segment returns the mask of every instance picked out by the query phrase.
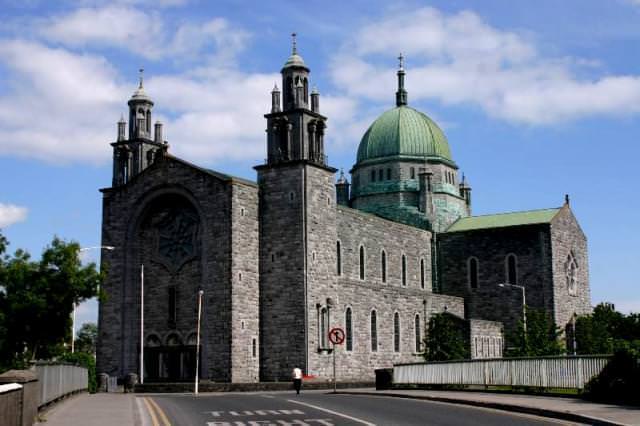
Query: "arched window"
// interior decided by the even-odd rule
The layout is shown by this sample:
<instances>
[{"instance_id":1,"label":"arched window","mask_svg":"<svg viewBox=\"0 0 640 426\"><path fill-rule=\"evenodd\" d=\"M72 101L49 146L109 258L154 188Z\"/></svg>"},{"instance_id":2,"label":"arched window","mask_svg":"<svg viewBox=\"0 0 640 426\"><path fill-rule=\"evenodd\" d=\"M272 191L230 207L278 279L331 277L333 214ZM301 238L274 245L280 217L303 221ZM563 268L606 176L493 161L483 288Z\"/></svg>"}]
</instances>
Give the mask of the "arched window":
<instances>
[{"instance_id":1,"label":"arched window","mask_svg":"<svg viewBox=\"0 0 640 426\"><path fill-rule=\"evenodd\" d=\"M146 115L146 132L149 133L150 133L151 127L151 111L149 110L147 110Z\"/></svg>"},{"instance_id":2,"label":"arched window","mask_svg":"<svg viewBox=\"0 0 640 426\"><path fill-rule=\"evenodd\" d=\"M306 103L308 99L308 79L306 78L303 79L304 93L304 99Z\"/></svg>"},{"instance_id":3,"label":"arched window","mask_svg":"<svg viewBox=\"0 0 640 426\"><path fill-rule=\"evenodd\" d=\"M360 246L359 251L359 277L362 281L363 280L365 279L365 251L363 246Z\"/></svg>"},{"instance_id":4,"label":"arched window","mask_svg":"<svg viewBox=\"0 0 640 426\"><path fill-rule=\"evenodd\" d=\"M510 284L517 284L517 257L513 254L509 254L506 258L506 282Z\"/></svg>"},{"instance_id":5,"label":"arched window","mask_svg":"<svg viewBox=\"0 0 640 426\"><path fill-rule=\"evenodd\" d=\"M389 168L387 168L386 174L386 178L387 180L391 180L391 169Z\"/></svg>"},{"instance_id":6,"label":"arched window","mask_svg":"<svg viewBox=\"0 0 640 426\"><path fill-rule=\"evenodd\" d=\"M419 314L416 314L415 317L414 325L415 331L415 351L416 353L421 352L421 335L420 318Z\"/></svg>"},{"instance_id":7,"label":"arched window","mask_svg":"<svg viewBox=\"0 0 640 426\"><path fill-rule=\"evenodd\" d=\"M378 174L378 180L380 181L384 180L384 171L383 169L379 169Z\"/></svg>"},{"instance_id":8,"label":"arched window","mask_svg":"<svg viewBox=\"0 0 640 426\"><path fill-rule=\"evenodd\" d=\"M328 348L328 311L326 307L322 307L320 310L320 314L319 323L320 321L319 334L320 334L319 339L320 348Z\"/></svg>"},{"instance_id":9,"label":"arched window","mask_svg":"<svg viewBox=\"0 0 640 426\"><path fill-rule=\"evenodd\" d=\"M410 177L411 179L415 179L415 169L416 168L412 167L410 169Z\"/></svg>"},{"instance_id":10,"label":"arched window","mask_svg":"<svg viewBox=\"0 0 640 426\"><path fill-rule=\"evenodd\" d=\"M387 270L386 259L386 252L382 249L381 256L381 278L383 283L386 283Z\"/></svg>"},{"instance_id":11,"label":"arched window","mask_svg":"<svg viewBox=\"0 0 640 426\"><path fill-rule=\"evenodd\" d=\"M370 323L370 329L371 347L371 351L375 353L378 349L377 332L377 315L375 310L373 310L372 312L371 310Z\"/></svg>"},{"instance_id":12,"label":"arched window","mask_svg":"<svg viewBox=\"0 0 640 426\"><path fill-rule=\"evenodd\" d=\"M393 331L394 341L394 351L396 352L400 352L400 321L399 314L397 311L394 315Z\"/></svg>"},{"instance_id":13,"label":"arched window","mask_svg":"<svg viewBox=\"0 0 640 426\"><path fill-rule=\"evenodd\" d=\"M425 270L424 259L421 259L420 262L420 278L421 288L424 289L425 287Z\"/></svg>"},{"instance_id":14,"label":"arched window","mask_svg":"<svg viewBox=\"0 0 640 426\"><path fill-rule=\"evenodd\" d=\"M577 295L578 279L577 277L578 265L572 251L568 255L564 265L565 270L566 284L568 293L573 296Z\"/></svg>"},{"instance_id":15,"label":"arched window","mask_svg":"<svg viewBox=\"0 0 640 426\"><path fill-rule=\"evenodd\" d=\"M341 275L342 273L341 254L341 245L340 241L336 241L336 269L337 275Z\"/></svg>"},{"instance_id":16,"label":"arched window","mask_svg":"<svg viewBox=\"0 0 640 426\"><path fill-rule=\"evenodd\" d=\"M402 261L401 268L402 269L401 274L402 285L405 286L407 285L407 264L406 257L403 253L402 257Z\"/></svg>"},{"instance_id":17,"label":"arched window","mask_svg":"<svg viewBox=\"0 0 640 426\"><path fill-rule=\"evenodd\" d=\"M376 178L376 175L375 170L371 170L371 182L375 182Z\"/></svg>"},{"instance_id":18,"label":"arched window","mask_svg":"<svg viewBox=\"0 0 640 426\"><path fill-rule=\"evenodd\" d=\"M470 288L474 289L478 287L478 261L474 256L468 259L467 267L468 273L468 284Z\"/></svg>"},{"instance_id":19,"label":"arched window","mask_svg":"<svg viewBox=\"0 0 640 426\"><path fill-rule=\"evenodd\" d=\"M346 351L353 351L353 341L352 318L352 312L351 307L347 307L345 314L345 331L346 337L345 335L346 345Z\"/></svg>"}]
</instances>

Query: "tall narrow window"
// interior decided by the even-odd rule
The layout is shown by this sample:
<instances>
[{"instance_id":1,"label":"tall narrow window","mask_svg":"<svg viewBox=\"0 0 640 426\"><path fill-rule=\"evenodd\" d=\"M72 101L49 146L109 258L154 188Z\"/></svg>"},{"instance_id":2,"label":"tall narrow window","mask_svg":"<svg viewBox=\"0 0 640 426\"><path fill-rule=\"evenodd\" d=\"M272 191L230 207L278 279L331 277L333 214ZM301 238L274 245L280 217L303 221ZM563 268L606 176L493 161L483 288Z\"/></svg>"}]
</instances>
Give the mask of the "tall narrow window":
<instances>
[{"instance_id":1,"label":"tall narrow window","mask_svg":"<svg viewBox=\"0 0 640 426\"><path fill-rule=\"evenodd\" d=\"M336 270L338 275L342 275L341 253L341 245L340 241L336 241Z\"/></svg>"},{"instance_id":2,"label":"tall narrow window","mask_svg":"<svg viewBox=\"0 0 640 426\"><path fill-rule=\"evenodd\" d=\"M386 252L383 250L382 249L381 256L381 278L383 283L387 282L386 281L386 277L387 273L386 268L387 270L386 259Z\"/></svg>"},{"instance_id":3,"label":"tall narrow window","mask_svg":"<svg viewBox=\"0 0 640 426\"><path fill-rule=\"evenodd\" d=\"M377 329L377 317L376 312L374 309L371 313L370 324L371 352L375 352L378 350Z\"/></svg>"},{"instance_id":4,"label":"tall narrow window","mask_svg":"<svg viewBox=\"0 0 640 426\"><path fill-rule=\"evenodd\" d=\"M387 168L386 174L386 178L387 180L391 180L391 169L389 168Z\"/></svg>"},{"instance_id":5,"label":"tall narrow window","mask_svg":"<svg viewBox=\"0 0 640 426\"><path fill-rule=\"evenodd\" d=\"M424 289L425 287L425 268L424 259L421 259L420 262L420 278L421 288Z\"/></svg>"},{"instance_id":6,"label":"tall narrow window","mask_svg":"<svg viewBox=\"0 0 640 426\"><path fill-rule=\"evenodd\" d=\"M256 338L253 338L252 341L252 357L255 358L256 358L257 354L257 343Z\"/></svg>"},{"instance_id":7,"label":"tall narrow window","mask_svg":"<svg viewBox=\"0 0 640 426\"><path fill-rule=\"evenodd\" d=\"M416 314L415 317L414 325L415 331L415 352L421 352L421 335L420 318L419 314Z\"/></svg>"},{"instance_id":8,"label":"tall narrow window","mask_svg":"<svg viewBox=\"0 0 640 426\"><path fill-rule=\"evenodd\" d=\"M348 307L345 313L345 331L346 337L345 335L346 345L346 351L353 351L353 341L352 318L352 311L350 307Z\"/></svg>"},{"instance_id":9,"label":"tall narrow window","mask_svg":"<svg viewBox=\"0 0 640 426\"><path fill-rule=\"evenodd\" d=\"M400 321L399 314L397 311L394 315L393 331L394 341L394 351L396 352L400 352Z\"/></svg>"},{"instance_id":10,"label":"tall narrow window","mask_svg":"<svg viewBox=\"0 0 640 426\"><path fill-rule=\"evenodd\" d=\"M327 343L328 336L328 312L326 307L320 308L320 316L319 320L320 324L319 331L320 336L319 337L320 348L328 348L328 341Z\"/></svg>"},{"instance_id":11,"label":"tall narrow window","mask_svg":"<svg viewBox=\"0 0 640 426\"><path fill-rule=\"evenodd\" d=\"M378 180L380 181L384 180L384 171L383 169L379 169L378 176Z\"/></svg>"},{"instance_id":12,"label":"tall narrow window","mask_svg":"<svg viewBox=\"0 0 640 426\"><path fill-rule=\"evenodd\" d=\"M577 293L578 282L577 275L578 266L572 251L568 255L564 265L565 270L566 284L569 295L575 296Z\"/></svg>"},{"instance_id":13,"label":"tall narrow window","mask_svg":"<svg viewBox=\"0 0 640 426\"><path fill-rule=\"evenodd\" d=\"M402 269L401 274L402 285L405 286L407 285L407 266L406 257L403 253L402 257L402 261L401 268Z\"/></svg>"},{"instance_id":14,"label":"tall narrow window","mask_svg":"<svg viewBox=\"0 0 640 426\"><path fill-rule=\"evenodd\" d=\"M410 169L410 177L411 179L415 179L415 169L416 168L412 167Z\"/></svg>"},{"instance_id":15,"label":"tall narrow window","mask_svg":"<svg viewBox=\"0 0 640 426\"><path fill-rule=\"evenodd\" d=\"M176 299L176 290L175 286L170 286L168 289L168 321L170 325L175 325L176 321L177 314L176 310L177 306Z\"/></svg>"},{"instance_id":16,"label":"tall narrow window","mask_svg":"<svg viewBox=\"0 0 640 426\"><path fill-rule=\"evenodd\" d=\"M375 170L371 170L371 182L375 182L376 178L376 175Z\"/></svg>"},{"instance_id":17,"label":"tall narrow window","mask_svg":"<svg viewBox=\"0 0 640 426\"><path fill-rule=\"evenodd\" d=\"M364 247L360 245L359 252L359 278L362 280L366 279L365 278L365 254Z\"/></svg>"},{"instance_id":18,"label":"tall narrow window","mask_svg":"<svg viewBox=\"0 0 640 426\"><path fill-rule=\"evenodd\" d=\"M468 281L470 288L474 289L478 287L478 260L474 257L468 258Z\"/></svg>"},{"instance_id":19,"label":"tall narrow window","mask_svg":"<svg viewBox=\"0 0 640 426\"><path fill-rule=\"evenodd\" d=\"M517 257L513 254L509 254L506 259L506 282L510 284L517 284Z\"/></svg>"}]
</instances>

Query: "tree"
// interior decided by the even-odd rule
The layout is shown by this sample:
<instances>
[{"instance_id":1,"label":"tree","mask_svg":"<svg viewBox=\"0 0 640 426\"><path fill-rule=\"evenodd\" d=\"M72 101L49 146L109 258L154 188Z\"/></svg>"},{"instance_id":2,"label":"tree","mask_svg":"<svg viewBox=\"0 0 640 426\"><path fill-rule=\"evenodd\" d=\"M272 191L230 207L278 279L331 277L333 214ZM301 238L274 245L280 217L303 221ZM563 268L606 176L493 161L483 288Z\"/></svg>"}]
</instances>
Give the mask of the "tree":
<instances>
[{"instance_id":1,"label":"tree","mask_svg":"<svg viewBox=\"0 0 640 426\"><path fill-rule=\"evenodd\" d=\"M465 334L463 320L445 312L436 314L429 319L427 335L425 339L425 351L424 356L426 361L437 361L469 359L469 346Z\"/></svg>"},{"instance_id":2,"label":"tree","mask_svg":"<svg viewBox=\"0 0 640 426\"><path fill-rule=\"evenodd\" d=\"M0 234L0 323L0 368L23 367L28 361L38 358L47 358L60 354L64 349L64 342L70 341L71 315L73 305L94 296L103 277L96 269L95 263L82 267L78 255L80 248L76 242L66 242L56 237L45 249L39 261L33 261L26 251L19 249L11 256L5 254L8 244L6 238Z\"/></svg>"},{"instance_id":3,"label":"tree","mask_svg":"<svg viewBox=\"0 0 640 426\"><path fill-rule=\"evenodd\" d=\"M562 354L564 350L560 338L562 332L555 324L550 315L543 309L538 309L526 307L526 333L523 321L519 321L516 332L511 337L510 341L515 344L507 350L507 356L528 356L532 357L558 355Z\"/></svg>"},{"instance_id":4,"label":"tree","mask_svg":"<svg viewBox=\"0 0 640 426\"><path fill-rule=\"evenodd\" d=\"M609 354L613 353L618 349L640 347L640 314L633 314L625 315L615 310L615 306L610 303L600 303L594 309L592 314L584 316L578 317L576 321L576 333L577 353L582 354Z\"/></svg>"},{"instance_id":5,"label":"tree","mask_svg":"<svg viewBox=\"0 0 640 426\"><path fill-rule=\"evenodd\" d=\"M75 346L77 351L95 355L96 351L96 346L98 330L96 323L84 323L78 331L77 333L77 337L75 341Z\"/></svg>"}]
</instances>

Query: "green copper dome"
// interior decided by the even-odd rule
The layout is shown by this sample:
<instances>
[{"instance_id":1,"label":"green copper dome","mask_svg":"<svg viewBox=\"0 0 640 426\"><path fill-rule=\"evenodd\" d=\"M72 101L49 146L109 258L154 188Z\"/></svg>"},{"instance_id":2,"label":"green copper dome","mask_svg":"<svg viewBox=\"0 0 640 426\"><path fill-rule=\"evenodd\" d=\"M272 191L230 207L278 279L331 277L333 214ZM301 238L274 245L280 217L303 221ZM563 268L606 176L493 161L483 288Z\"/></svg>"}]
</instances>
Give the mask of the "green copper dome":
<instances>
[{"instance_id":1,"label":"green copper dome","mask_svg":"<svg viewBox=\"0 0 640 426\"><path fill-rule=\"evenodd\" d=\"M357 157L357 163L359 164L369 160L396 157L422 159L427 158L442 159L453 163L448 142L444 134L434 121L424 114L406 105L400 105L384 113L377 119L373 123L365 133L359 145Z\"/></svg>"}]
</instances>

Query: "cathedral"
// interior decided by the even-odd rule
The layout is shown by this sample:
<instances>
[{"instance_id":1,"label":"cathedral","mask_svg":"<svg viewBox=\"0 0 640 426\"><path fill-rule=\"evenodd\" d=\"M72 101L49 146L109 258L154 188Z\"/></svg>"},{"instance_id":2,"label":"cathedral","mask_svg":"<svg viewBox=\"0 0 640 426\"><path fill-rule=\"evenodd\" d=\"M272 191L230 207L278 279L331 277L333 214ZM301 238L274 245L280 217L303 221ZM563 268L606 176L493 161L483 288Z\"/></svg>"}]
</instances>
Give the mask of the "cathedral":
<instances>
[{"instance_id":1,"label":"cathedral","mask_svg":"<svg viewBox=\"0 0 640 426\"><path fill-rule=\"evenodd\" d=\"M559 327L569 327L577 315L591 312L586 238L570 208L568 196L561 207L481 216L472 216L471 186L459 173L445 134L431 118L409 106L402 56L397 74L396 106L381 114L362 136L349 179L328 164L324 146L327 117L322 115L318 90L310 90L310 70L297 50L294 38L293 50L282 68L281 90L274 86L266 119L266 161L255 166L256 182L197 166L170 154L160 121L152 125L153 102L145 91L142 79L129 101L128 122L121 118L113 147L113 179L110 187L103 189L102 245L117 248L101 254L107 273L99 309L97 372L120 377L143 370L144 381L193 381L200 323L199 379L239 383L288 380L294 366L317 378L330 378L335 354L338 381L373 380L374 369L422 360L427 321L435 313L447 312L461 320L472 358L500 358L519 322L526 318L525 306L547 310ZM327 334L336 326L344 331L344 342L334 347ZM201 322L198 307L199 293L202 297Z\"/></svg>"}]
</instances>

